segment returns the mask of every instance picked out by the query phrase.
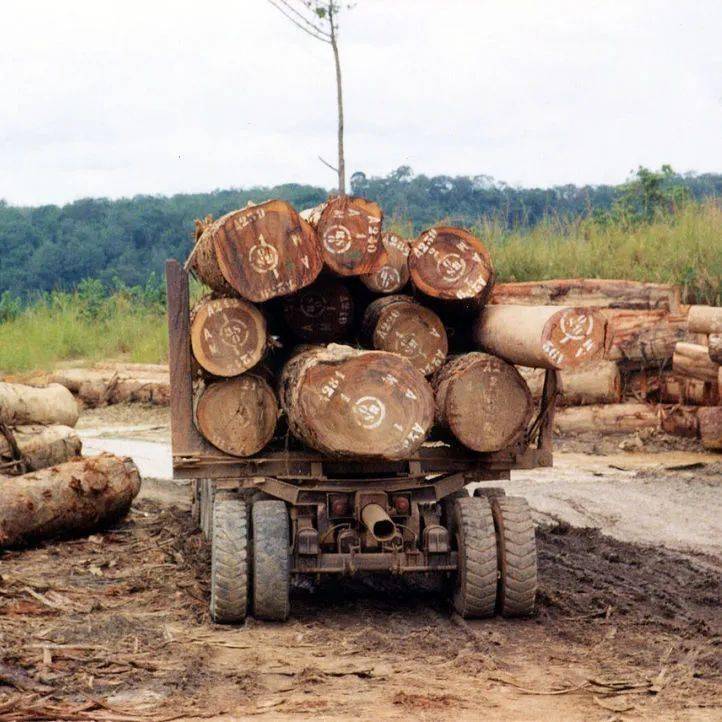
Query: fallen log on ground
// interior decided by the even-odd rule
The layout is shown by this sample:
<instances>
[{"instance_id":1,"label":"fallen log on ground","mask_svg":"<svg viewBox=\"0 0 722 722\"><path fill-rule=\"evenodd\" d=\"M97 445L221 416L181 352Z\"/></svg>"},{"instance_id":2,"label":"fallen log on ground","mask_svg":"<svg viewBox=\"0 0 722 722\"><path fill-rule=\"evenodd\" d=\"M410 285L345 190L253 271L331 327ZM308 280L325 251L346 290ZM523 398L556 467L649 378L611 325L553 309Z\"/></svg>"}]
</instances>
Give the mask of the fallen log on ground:
<instances>
[{"instance_id":1,"label":"fallen log on ground","mask_svg":"<svg viewBox=\"0 0 722 722\"><path fill-rule=\"evenodd\" d=\"M709 335L708 340L708 353L711 360L716 363L722 365L722 333L714 333Z\"/></svg>"},{"instance_id":2,"label":"fallen log on ground","mask_svg":"<svg viewBox=\"0 0 722 722\"><path fill-rule=\"evenodd\" d=\"M634 365L655 365L660 366L671 360L676 343L688 339L687 318L682 315L671 315L664 311L656 310L626 310L600 309L600 313L607 319L607 334L604 358L613 361L624 361Z\"/></svg>"},{"instance_id":3,"label":"fallen log on ground","mask_svg":"<svg viewBox=\"0 0 722 722\"><path fill-rule=\"evenodd\" d=\"M18 426L8 430L7 436L0 427L0 474L18 474L60 464L81 454L82 444L79 437L72 428L62 425L44 425L35 424Z\"/></svg>"},{"instance_id":4,"label":"fallen log on ground","mask_svg":"<svg viewBox=\"0 0 722 722\"><path fill-rule=\"evenodd\" d=\"M0 478L0 547L11 547L48 537L91 532L123 516L129 510L132 500L140 491L141 479L137 468L131 459L104 454L99 456L69 462L16 477Z\"/></svg>"},{"instance_id":5,"label":"fallen log on ground","mask_svg":"<svg viewBox=\"0 0 722 722\"><path fill-rule=\"evenodd\" d=\"M373 273L363 275L359 278L369 290L378 293L388 294L398 292L408 283L410 276L408 265L408 258L410 250L410 242L394 233L388 232L382 234L382 244L384 251L382 265Z\"/></svg>"},{"instance_id":6,"label":"fallen log on ground","mask_svg":"<svg viewBox=\"0 0 722 722\"><path fill-rule=\"evenodd\" d=\"M714 450L722 450L722 406L716 406L714 407L704 407L699 409L697 413L699 425L699 434L702 445L706 448Z\"/></svg>"},{"instance_id":7,"label":"fallen log on ground","mask_svg":"<svg viewBox=\"0 0 722 722\"><path fill-rule=\"evenodd\" d=\"M422 232L418 238L412 242L408 261L411 278L416 288L426 295L446 300L462 300L473 299L481 302L487 295L493 282L493 266L489 252L480 240L464 229L447 226L438 226Z\"/></svg>"},{"instance_id":8,"label":"fallen log on ground","mask_svg":"<svg viewBox=\"0 0 722 722\"><path fill-rule=\"evenodd\" d=\"M718 384L681 376L670 370L643 369L625 373L623 383L624 398L634 399L638 401L650 400L667 404L673 404L705 406L718 404L720 397Z\"/></svg>"},{"instance_id":9,"label":"fallen log on ground","mask_svg":"<svg viewBox=\"0 0 722 722\"><path fill-rule=\"evenodd\" d=\"M722 307L709 306L705 305L693 305L689 307L688 316L689 331L707 335L717 333L722 333Z\"/></svg>"},{"instance_id":10,"label":"fallen log on ground","mask_svg":"<svg viewBox=\"0 0 722 722\"><path fill-rule=\"evenodd\" d=\"M39 387L0 382L0 422L10 426L29 424L59 424L72 427L77 423L79 412L77 403L70 392L60 384L52 383L44 387Z\"/></svg>"},{"instance_id":11,"label":"fallen log on ground","mask_svg":"<svg viewBox=\"0 0 722 722\"><path fill-rule=\"evenodd\" d=\"M555 305L616 308L623 309L661 309L669 312L678 313L680 305L680 288L675 285L667 284L645 283L625 280L593 279L558 279L539 281L502 283L496 284L491 293L490 303L506 305Z\"/></svg>"},{"instance_id":12,"label":"fallen log on ground","mask_svg":"<svg viewBox=\"0 0 722 722\"><path fill-rule=\"evenodd\" d=\"M554 428L563 433L572 433L593 432L601 434L622 433L628 433L647 428L659 428L659 415L656 406L645 404L604 404L561 408L556 411L554 419Z\"/></svg>"},{"instance_id":13,"label":"fallen log on ground","mask_svg":"<svg viewBox=\"0 0 722 722\"><path fill-rule=\"evenodd\" d=\"M622 395L621 375L616 363L609 361L598 361L576 368L571 368L559 372L558 401L559 405L570 406L609 403L620 403ZM533 398L537 400L541 398L543 389L545 374L544 369L519 366L518 370L528 385Z\"/></svg>"},{"instance_id":14,"label":"fallen log on ground","mask_svg":"<svg viewBox=\"0 0 722 722\"><path fill-rule=\"evenodd\" d=\"M392 459L407 458L415 452L427 436L434 418L434 402L432 390L421 373L416 370L408 360L395 354L378 351L361 351L349 347L332 344L327 348L305 350L292 358L283 369L280 382L280 397L292 434L312 448L335 457L349 456Z\"/></svg>"},{"instance_id":15,"label":"fallen log on ground","mask_svg":"<svg viewBox=\"0 0 722 722\"><path fill-rule=\"evenodd\" d=\"M396 353L408 359L416 369L426 376L437 371L443 364L448 351L448 341L444 324L434 312L418 303L409 296L395 295L380 298L370 304L365 312L362 324L362 337L369 346L378 350Z\"/></svg>"},{"instance_id":16,"label":"fallen log on ground","mask_svg":"<svg viewBox=\"0 0 722 722\"><path fill-rule=\"evenodd\" d=\"M292 293L313 282L322 269L322 259L316 234L309 224L302 220L293 207L285 201L273 200L229 213L204 227L188 264L201 281L223 295L238 295L253 302L262 302L271 298Z\"/></svg>"},{"instance_id":17,"label":"fallen log on ground","mask_svg":"<svg viewBox=\"0 0 722 722\"><path fill-rule=\"evenodd\" d=\"M257 364L264 355L267 343L266 322L262 313L250 303L237 298L227 298L205 299L195 306L191 314L190 338L193 355L197 363L208 372L217 376L228 377L240 375Z\"/></svg>"},{"instance_id":18,"label":"fallen log on ground","mask_svg":"<svg viewBox=\"0 0 722 722\"><path fill-rule=\"evenodd\" d=\"M383 214L377 203L355 196L336 196L315 208L304 211L302 215L316 230L324 262L329 269L342 276L355 276L373 273L384 263L385 253L381 238L381 230Z\"/></svg>"},{"instance_id":19,"label":"fallen log on ground","mask_svg":"<svg viewBox=\"0 0 722 722\"><path fill-rule=\"evenodd\" d=\"M275 430L278 417L278 406L275 394L265 380L254 374L249 373L238 377L209 384L201 393L197 402L195 413L197 427L206 439L216 447L229 454L242 457L249 456L261 450L271 439Z\"/></svg>"},{"instance_id":20,"label":"fallen log on ground","mask_svg":"<svg viewBox=\"0 0 722 722\"><path fill-rule=\"evenodd\" d=\"M150 373L142 372L141 375L127 374L122 365L118 367L63 368L54 372L50 377L52 381L66 387L80 399L85 406L92 408L108 404L137 402L164 406L169 404L170 384L167 367L160 373Z\"/></svg>"},{"instance_id":21,"label":"fallen log on ground","mask_svg":"<svg viewBox=\"0 0 722 722\"><path fill-rule=\"evenodd\" d=\"M509 447L519 440L529 424L533 411L532 397L523 378L515 368L501 359L481 352L473 352L455 357L446 363L432 380L435 393L436 419L441 426L448 428L463 445L478 452L493 452Z\"/></svg>"},{"instance_id":22,"label":"fallen log on ground","mask_svg":"<svg viewBox=\"0 0 722 722\"><path fill-rule=\"evenodd\" d=\"M707 347L683 342L676 344L673 356L673 371L679 375L719 384L722 382L722 367L711 360Z\"/></svg>"},{"instance_id":23,"label":"fallen log on ground","mask_svg":"<svg viewBox=\"0 0 722 722\"><path fill-rule=\"evenodd\" d=\"M284 320L289 330L296 338L311 343L321 343L345 340L351 337L354 319L354 304L352 295L344 283L338 279L324 277L293 295L283 299L282 311Z\"/></svg>"},{"instance_id":24,"label":"fallen log on ground","mask_svg":"<svg viewBox=\"0 0 722 722\"><path fill-rule=\"evenodd\" d=\"M584 308L562 308L555 306L519 306L495 305L482 309L474 325L474 339L479 348L517 365L555 369L570 368L601 359L604 348L606 320L597 312Z\"/></svg>"}]
</instances>

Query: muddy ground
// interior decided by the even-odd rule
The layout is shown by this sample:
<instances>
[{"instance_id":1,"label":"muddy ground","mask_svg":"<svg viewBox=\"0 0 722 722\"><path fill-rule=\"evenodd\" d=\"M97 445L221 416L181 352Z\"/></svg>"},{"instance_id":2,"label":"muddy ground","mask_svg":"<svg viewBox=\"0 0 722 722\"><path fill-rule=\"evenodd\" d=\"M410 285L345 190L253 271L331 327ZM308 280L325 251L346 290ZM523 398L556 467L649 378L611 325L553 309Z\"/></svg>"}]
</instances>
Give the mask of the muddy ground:
<instances>
[{"instance_id":1,"label":"muddy ground","mask_svg":"<svg viewBox=\"0 0 722 722\"><path fill-rule=\"evenodd\" d=\"M528 495L539 523L540 585L537 617L522 621L493 620L465 623L453 615L439 592L371 579L308 585L294 589L292 619L283 626L249 620L244 627L227 629L211 624L207 611L209 548L189 520L185 490L161 481L149 481L126 521L88 538L49 544L0 556L0 720L41 719L299 719L485 719L514 720L567 719L719 719L722 712L720 577L719 459L692 451L649 454L639 451L589 456L578 449L557 455L557 469L515 474L507 489ZM87 449L140 442L149 464L160 464L158 455L167 443L167 424L160 410L118 409L86 415L81 425Z\"/></svg>"}]
</instances>

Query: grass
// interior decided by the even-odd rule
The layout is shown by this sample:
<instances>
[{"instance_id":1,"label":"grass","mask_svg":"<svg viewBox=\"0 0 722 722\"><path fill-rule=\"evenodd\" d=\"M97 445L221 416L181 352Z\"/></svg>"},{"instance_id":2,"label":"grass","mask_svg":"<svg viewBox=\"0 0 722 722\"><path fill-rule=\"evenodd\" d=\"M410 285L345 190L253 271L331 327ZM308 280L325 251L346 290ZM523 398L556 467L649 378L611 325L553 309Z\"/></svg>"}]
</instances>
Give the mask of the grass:
<instances>
[{"instance_id":1,"label":"grass","mask_svg":"<svg viewBox=\"0 0 722 722\"><path fill-rule=\"evenodd\" d=\"M565 220L549 219L530 229L509 229L494 221L481 222L473 230L490 248L500 281L574 277L619 278L681 284L686 302L722 304L722 208L715 200L697 204L688 204L674 215L649 223L627 227L619 223L600 224L588 219ZM22 309L11 300L0 299L0 343L0 373L14 373L38 369L50 369L60 361L116 359L133 362L158 363L167 361L167 336L164 304L158 290L122 289L108 297L98 282L86 281L73 293L55 292ZM192 295L197 298L203 290L194 285ZM10 311L3 314L3 302Z\"/></svg>"}]
</instances>

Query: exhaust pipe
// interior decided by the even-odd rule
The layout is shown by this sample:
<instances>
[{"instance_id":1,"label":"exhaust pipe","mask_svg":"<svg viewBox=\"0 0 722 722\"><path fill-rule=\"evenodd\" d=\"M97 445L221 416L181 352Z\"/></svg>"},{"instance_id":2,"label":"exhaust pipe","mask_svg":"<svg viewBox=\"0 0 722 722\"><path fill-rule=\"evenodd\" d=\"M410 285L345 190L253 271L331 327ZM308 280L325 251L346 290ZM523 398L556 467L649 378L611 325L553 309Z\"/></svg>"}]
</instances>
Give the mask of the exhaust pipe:
<instances>
[{"instance_id":1,"label":"exhaust pipe","mask_svg":"<svg viewBox=\"0 0 722 722\"><path fill-rule=\"evenodd\" d=\"M361 514L362 521L375 539L380 542L387 542L394 538L396 531L396 526L388 514L381 505L374 503L370 503L363 507Z\"/></svg>"}]
</instances>

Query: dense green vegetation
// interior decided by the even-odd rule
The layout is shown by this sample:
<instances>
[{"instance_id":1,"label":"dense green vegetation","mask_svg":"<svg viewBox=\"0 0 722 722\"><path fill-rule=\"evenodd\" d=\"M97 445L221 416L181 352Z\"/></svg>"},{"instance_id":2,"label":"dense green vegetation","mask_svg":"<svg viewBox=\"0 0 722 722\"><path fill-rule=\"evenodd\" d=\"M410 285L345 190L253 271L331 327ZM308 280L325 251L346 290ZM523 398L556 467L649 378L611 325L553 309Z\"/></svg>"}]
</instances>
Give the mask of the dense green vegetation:
<instances>
[{"instance_id":1,"label":"dense green vegetation","mask_svg":"<svg viewBox=\"0 0 722 722\"><path fill-rule=\"evenodd\" d=\"M162 277L162 263L167 257L185 258L192 244L193 220L211 213L215 217L231 210L272 197L285 198L300 209L314 205L326 198L327 190L305 185L289 184L276 187L218 191L169 197L143 196L120 200L84 199L62 206L12 207L0 200L0 294L6 291L5 304L53 290L70 291L86 278L98 279L108 291L129 286L146 287L153 274L157 285ZM628 223L655 218L660 210L669 210L684 197L699 198L722 195L722 175L679 176L668 169L658 174L642 170L633 183L619 186L564 186L547 189L517 189L483 176L414 176L409 168L403 166L385 177L368 177L358 172L351 177L352 191L378 201L386 213L388 223L404 224L410 233L443 220L467 226L493 227L503 234L523 235L538 224L573 223L567 219L594 218L596 222Z\"/></svg>"}]
</instances>

